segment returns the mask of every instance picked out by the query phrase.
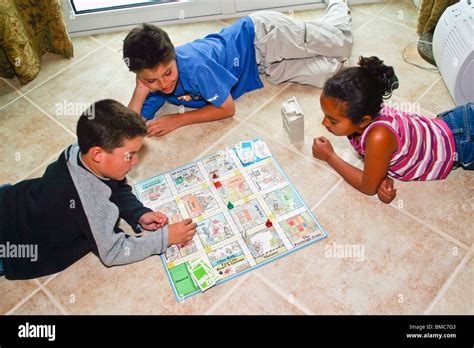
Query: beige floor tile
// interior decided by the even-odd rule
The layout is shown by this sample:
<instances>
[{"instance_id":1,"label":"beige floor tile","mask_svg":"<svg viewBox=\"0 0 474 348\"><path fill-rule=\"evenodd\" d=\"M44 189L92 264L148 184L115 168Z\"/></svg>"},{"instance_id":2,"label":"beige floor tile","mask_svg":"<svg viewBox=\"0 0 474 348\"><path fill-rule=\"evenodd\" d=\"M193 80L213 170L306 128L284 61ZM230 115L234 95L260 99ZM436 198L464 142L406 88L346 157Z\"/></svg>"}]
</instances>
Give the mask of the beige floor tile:
<instances>
[{"instance_id":1,"label":"beige floor tile","mask_svg":"<svg viewBox=\"0 0 474 348\"><path fill-rule=\"evenodd\" d=\"M328 132L322 124L323 115L318 101L322 90L314 87L294 84L281 93L270 103L265 106L256 114L248 119L247 122L258 129L265 135L269 136L280 144L288 145L310 158L312 158L312 152L313 138L321 136L326 136L331 142L336 152L352 164L359 160L355 151L354 151L345 137L337 137ZM305 136L304 143L295 144L291 145L287 134L283 128L281 114L281 104L293 96L295 96L305 115ZM319 164L329 167L324 161Z\"/></svg>"},{"instance_id":2,"label":"beige floor tile","mask_svg":"<svg viewBox=\"0 0 474 348\"><path fill-rule=\"evenodd\" d=\"M361 4L356 4L352 5L350 0L349 0L349 4L352 10L353 9L362 10L368 12L372 14L377 14L383 10L384 8L388 6L389 1L385 0L380 0L369 3Z\"/></svg>"},{"instance_id":3,"label":"beige floor tile","mask_svg":"<svg viewBox=\"0 0 474 348\"><path fill-rule=\"evenodd\" d=\"M220 304L212 314L219 315L293 315L304 314L287 300L276 293L262 281L256 277L250 275L244 282L233 291L231 296L227 300Z\"/></svg>"},{"instance_id":4,"label":"beige floor tile","mask_svg":"<svg viewBox=\"0 0 474 348\"><path fill-rule=\"evenodd\" d=\"M402 58L402 53L406 46L413 42L419 40L415 30L385 20L374 16L372 20L358 30L354 32L354 44L351 56L349 62L351 66L355 66L360 56L368 57L372 56L376 56L383 60L386 65L393 66L395 72L399 79L400 86L393 94L404 100L410 101L414 101L422 95L433 82L439 77L438 73L424 70L405 62Z\"/></svg>"},{"instance_id":5,"label":"beige floor tile","mask_svg":"<svg viewBox=\"0 0 474 348\"><path fill-rule=\"evenodd\" d=\"M97 39L99 41L104 44L108 44L115 39L117 39L120 37L125 37L128 32L129 31L113 31L115 32L110 32L106 33L91 35L93 39Z\"/></svg>"},{"instance_id":6,"label":"beige floor tile","mask_svg":"<svg viewBox=\"0 0 474 348\"><path fill-rule=\"evenodd\" d=\"M31 298L12 313L14 315L61 315L62 313L59 309L44 292L40 290Z\"/></svg>"},{"instance_id":7,"label":"beige floor tile","mask_svg":"<svg viewBox=\"0 0 474 348\"><path fill-rule=\"evenodd\" d=\"M458 275L448 289L444 295L431 311L430 314L437 315L474 315L474 258L471 257L467 264L463 267Z\"/></svg>"},{"instance_id":8,"label":"beige floor tile","mask_svg":"<svg viewBox=\"0 0 474 348\"><path fill-rule=\"evenodd\" d=\"M434 85L419 101L421 107L432 112L432 113L437 114L450 110L456 106L443 80L444 79L439 79Z\"/></svg>"},{"instance_id":9,"label":"beige floor tile","mask_svg":"<svg viewBox=\"0 0 474 348\"><path fill-rule=\"evenodd\" d=\"M408 182L396 181L395 186L397 189L397 196L392 204L406 211L439 230L450 235L465 244L469 245L474 242L474 230L472 226L472 219L474 208L472 197L474 197L474 173L460 169L451 172L445 180L432 181L428 182Z\"/></svg>"},{"instance_id":10,"label":"beige floor tile","mask_svg":"<svg viewBox=\"0 0 474 348\"><path fill-rule=\"evenodd\" d=\"M257 110L263 106L263 104L280 92L284 88L288 86L288 83L284 83L277 85L272 84L267 80L265 75L260 75L260 78L264 85L264 87L260 89L247 93L238 98L235 102L235 106L236 110L234 117L241 121L245 120L249 116Z\"/></svg>"},{"instance_id":11,"label":"beige floor tile","mask_svg":"<svg viewBox=\"0 0 474 348\"><path fill-rule=\"evenodd\" d=\"M0 137L2 141L0 148L3 155L0 161L0 182L6 183L7 182L13 183L40 165L54 154L64 148L70 143L74 141L73 137L24 98L21 98L0 111L1 115L0 120Z\"/></svg>"},{"instance_id":12,"label":"beige floor tile","mask_svg":"<svg viewBox=\"0 0 474 348\"><path fill-rule=\"evenodd\" d=\"M418 18L418 10L414 4L412 0L392 0L378 15L396 22L416 29Z\"/></svg>"},{"instance_id":13,"label":"beige floor tile","mask_svg":"<svg viewBox=\"0 0 474 348\"><path fill-rule=\"evenodd\" d=\"M320 166L313 161L297 155L270 139L264 134L248 128L244 126L237 128L230 134L213 146L207 153L209 155L227 147L232 146L242 141L249 140L259 137L265 141L273 155L287 176L310 208L320 200L334 185L340 178Z\"/></svg>"},{"instance_id":14,"label":"beige floor tile","mask_svg":"<svg viewBox=\"0 0 474 348\"><path fill-rule=\"evenodd\" d=\"M0 296L0 314L4 314L11 310L16 305L24 298L32 293L38 286L34 281L30 280L8 280L4 277L0 277L0 292L3 296Z\"/></svg>"},{"instance_id":15,"label":"beige floor tile","mask_svg":"<svg viewBox=\"0 0 474 348\"><path fill-rule=\"evenodd\" d=\"M214 287L202 294L198 294L178 303L175 298L170 284L165 273L163 265L159 257L155 256L143 261L133 264L109 268L105 267L95 255L89 254L63 272L49 283L46 286L70 314L203 314L211 305L225 294L235 283L235 279Z\"/></svg>"},{"instance_id":16,"label":"beige floor tile","mask_svg":"<svg viewBox=\"0 0 474 348\"><path fill-rule=\"evenodd\" d=\"M0 80L0 110L7 104L20 97L20 94L13 88L1 79Z\"/></svg>"},{"instance_id":17,"label":"beige floor tile","mask_svg":"<svg viewBox=\"0 0 474 348\"><path fill-rule=\"evenodd\" d=\"M362 194L343 183L318 207L315 213L329 234L328 238L304 248L257 271L278 285L284 288L315 313L320 314L422 314L438 291L465 254L465 250L457 249L454 254L454 245L441 238L435 233L392 208Z\"/></svg>"},{"instance_id":18,"label":"beige floor tile","mask_svg":"<svg viewBox=\"0 0 474 348\"><path fill-rule=\"evenodd\" d=\"M130 100L135 84L135 75L128 71L119 54L115 53L106 46L79 63L75 65L30 93L29 97L64 125L75 133L77 120L88 105L101 99L114 99L126 105ZM56 93L50 93L53 89Z\"/></svg>"},{"instance_id":19,"label":"beige floor tile","mask_svg":"<svg viewBox=\"0 0 474 348\"><path fill-rule=\"evenodd\" d=\"M70 59L66 59L54 54L46 53L42 59L42 66L39 74L34 80L23 86L22 87L17 79L11 79L12 83L21 91L25 93L33 89L48 79L53 75L66 68L90 53L100 47L101 45L87 36L72 38L72 41L74 49L74 57Z\"/></svg>"}]
</instances>

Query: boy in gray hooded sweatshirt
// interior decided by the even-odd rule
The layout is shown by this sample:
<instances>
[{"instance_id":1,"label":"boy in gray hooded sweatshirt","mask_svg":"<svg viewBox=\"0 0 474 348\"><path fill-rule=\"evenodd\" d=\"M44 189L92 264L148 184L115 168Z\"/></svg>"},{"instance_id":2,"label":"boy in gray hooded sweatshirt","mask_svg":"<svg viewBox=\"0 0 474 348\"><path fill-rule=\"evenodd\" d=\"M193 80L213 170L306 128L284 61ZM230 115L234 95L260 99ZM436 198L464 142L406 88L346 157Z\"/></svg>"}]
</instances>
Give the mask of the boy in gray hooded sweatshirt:
<instances>
[{"instance_id":1,"label":"boy in gray hooded sweatshirt","mask_svg":"<svg viewBox=\"0 0 474 348\"><path fill-rule=\"evenodd\" d=\"M136 198L126 180L125 176L138 161L137 154L141 147L147 130L139 115L114 100L101 100L93 105L80 116L77 126L78 143L69 146L62 152L57 161L49 165L42 177L0 187L0 274L4 273L7 279L24 279L40 277L61 271L92 251L107 266L126 264L142 260L152 255L164 253L169 245L183 243L192 239L196 226L190 218L169 226L167 217L146 207ZM121 217L137 232L150 231L140 236L131 236L124 233L118 225ZM31 252L18 253L18 249Z\"/></svg>"}]
</instances>

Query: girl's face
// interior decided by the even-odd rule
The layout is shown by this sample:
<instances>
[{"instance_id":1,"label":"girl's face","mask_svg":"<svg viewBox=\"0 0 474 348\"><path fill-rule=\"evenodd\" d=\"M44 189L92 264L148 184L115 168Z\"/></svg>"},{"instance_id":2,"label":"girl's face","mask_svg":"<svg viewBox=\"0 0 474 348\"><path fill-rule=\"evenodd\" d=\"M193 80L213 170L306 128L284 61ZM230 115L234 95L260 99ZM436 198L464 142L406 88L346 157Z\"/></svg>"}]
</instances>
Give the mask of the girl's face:
<instances>
[{"instance_id":1,"label":"girl's face","mask_svg":"<svg viewBox=\"0 0 474 348\"><path fill-rule=\"evenodd\" d=\"M320 97L320 103L324 116L322 124L331 133L337 136L348 136L357 133L362 133L364 128L369 124L371 120L369 116L365 116L368 118L368 123L364 116L364 118L360 125L354 125L350 119L343 115L345 105L342 100L336 98L325 96L323 92Z\"/></svg>"}]
</instances>

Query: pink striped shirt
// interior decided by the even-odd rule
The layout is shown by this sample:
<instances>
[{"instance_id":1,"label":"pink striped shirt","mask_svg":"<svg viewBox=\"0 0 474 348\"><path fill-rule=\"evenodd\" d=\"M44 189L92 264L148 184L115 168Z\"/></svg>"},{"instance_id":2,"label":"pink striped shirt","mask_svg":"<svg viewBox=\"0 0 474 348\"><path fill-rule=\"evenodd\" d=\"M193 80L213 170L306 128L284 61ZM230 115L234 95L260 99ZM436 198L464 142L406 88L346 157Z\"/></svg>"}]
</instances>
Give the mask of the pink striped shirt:
<instances>
[{"instance_id":1,"label":"pink striped shirt","mask_svg":"<svg viewBox=\"0 0 474 348\"><path fill-rule=\"evenodd\" d=\"M384 104L382 109L371 124L365 129L358 141L353 137L348 137L351 144L360 155L365 156L365 140L371 129L376 126L383 126L390 130L396 137L398 145L396 152L391 157L388 172L391 177L404 181L419 180L417 181L437 180L446 178L450 171L454 162L455 142L451 131L443 120L436 118L429 118L413 113L404 112Z\"/></svg>"}]
</instances>

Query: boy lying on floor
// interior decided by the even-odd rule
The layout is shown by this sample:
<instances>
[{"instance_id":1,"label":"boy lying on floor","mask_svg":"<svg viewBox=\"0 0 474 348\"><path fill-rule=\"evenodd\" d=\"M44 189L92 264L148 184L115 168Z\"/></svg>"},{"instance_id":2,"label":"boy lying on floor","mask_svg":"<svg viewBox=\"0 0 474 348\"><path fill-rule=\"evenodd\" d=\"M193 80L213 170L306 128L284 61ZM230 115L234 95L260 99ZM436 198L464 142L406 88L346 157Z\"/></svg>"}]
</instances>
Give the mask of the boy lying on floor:
<instances>
[{"instance_id":1,"label":"boy lying on floor","mask_svg":"<svg viewBox=\"0 0 474 348\"><path fill-rule=\"evenodd\" d=\"M62 271L91 251L98 256L106 266L129 264L166 251L168 245L183 243L191 240L196 231L196 226L190 218L169 226L166 216L143 206L136 198L126 180L126 175L138 161L137 155L143 143L147 130L139 115L114 100L101 100L93 105L80 116L77 125L78 143L68 146L55 162L49 165L42 177L0 187L0 275L5 275L7 279L24 279L40 277ZM151 231L140 236L128 236L118 226L119 218L123 218L136 232ZM24 256L10 251L22 249Z\"/></svg>"}]
</instances>

